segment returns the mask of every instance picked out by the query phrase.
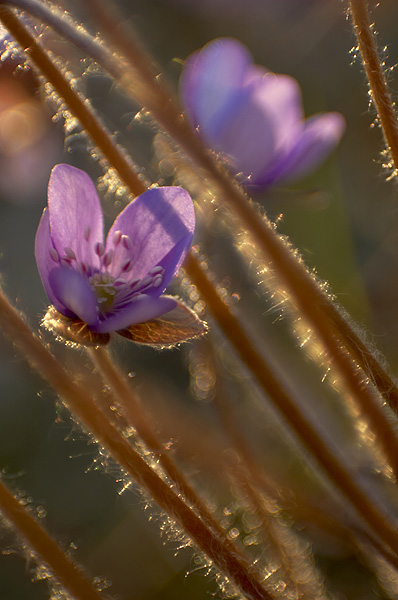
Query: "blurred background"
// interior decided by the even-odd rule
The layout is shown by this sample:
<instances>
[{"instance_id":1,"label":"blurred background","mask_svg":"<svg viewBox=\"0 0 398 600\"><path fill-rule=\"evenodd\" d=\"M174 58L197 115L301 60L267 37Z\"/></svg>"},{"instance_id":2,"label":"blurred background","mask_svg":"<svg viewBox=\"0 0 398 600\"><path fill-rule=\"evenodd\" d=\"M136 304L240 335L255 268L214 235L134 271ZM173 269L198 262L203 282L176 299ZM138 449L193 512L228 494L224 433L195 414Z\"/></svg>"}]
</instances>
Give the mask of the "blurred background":
<instances>
[{"instance_id":1,"label":"blurred background","mask_svg":"<svg viewBox=\"0 0 398 600\"><path fill-rule=\"evenodd\" d=\"M384 167L382 135L376 124L361 63L352 49L356 44L344 2L327 0L146 0L113 2L153 56L176 91L184 58L207 42L219 36L235 37L247 45L256 62L275 72L293 75L301 86L306 116L323 111L341 111L347 122L347 131L337 151L311 176L256 199L300 251L306 263L330 284L331 290L390 363L392 373L398 373L398 199L396 183L388 180L389 172ZM163 520L139 492L131 487L124 490L124 478L112 462L102 467L98 451L55 400L54 392L29 368L8 339L0 338L0 466L5 482L18 491L53 534L106 585L112 580L111 594L124 599L202 598L218 591L213 577L203 578L204 565L187 550L177 551L172 532L158 536ZM214 363L226 365L221 384L244 423L244 433L251 432L254 451L275 478L300 486L304 480L316 497L323 484L313 481L277 416L259 400L251 382L215 328L214 340L225 354L213 357L214 347L202 341L162 353L119 341L111 348L159 423L164 440L176 445L189 474L223 516L225 526L242 528L241 504L225 480L220 487L217 472L211 471L203 439L207 435L225 451L228 446L225 435L219 432L220 414L215 402ZM65 135L63 114L34 71L22 62L6 37L0 70L0 268L2 288L37 331L47 303L34 260L34 236L46 199L46 188L52 165L64 161L84 169L97 181L103 176L98 162L93 161L77 122L69 121ZM63 57L76 75L81 75L80 88L90 99L108 127L152 181L163 182L152 147L155 131L146 118L135 118L139 108L98 69L65 42L46 31L45 43L55 54ZM264 302L255 282L247 289L243 265L236 267L236 252L228 246L231 235L213 228L206 249L209 263L231 299L246 308L255 307L261 323L254 323L277 349L277 361L294 374L300 364L284 329L273 325L279 311ZM341 540L329 542L316 531L312 536L318 565L326 572L328 585L340 598L383 598L383 591ZM5 527L0 532L0 600L44 600L50 596L48 583L21 554L15 539ZM398 5L392 0L370 3L394 98L398 88L398 74L393 67L398 61ZM100 192L109 222L127 199L100 180ZM83 2L77 0L61 4L92 32L97 33ZM86 355L53 343L54 351L79 373ZM307 380L309 404L320 391L319 378L307 364ZM194 292L181 275L182 292L194 304ZM179 441L179 430L186 428L194 441ZM340 419L326 408L321 419ZM207 459L207 478L198 476ZM238 389L229 377L238 373ZM264 417L257 423L257 410ZM242 299L242 288L249 291Z\"/></svg>"}]
</instances>

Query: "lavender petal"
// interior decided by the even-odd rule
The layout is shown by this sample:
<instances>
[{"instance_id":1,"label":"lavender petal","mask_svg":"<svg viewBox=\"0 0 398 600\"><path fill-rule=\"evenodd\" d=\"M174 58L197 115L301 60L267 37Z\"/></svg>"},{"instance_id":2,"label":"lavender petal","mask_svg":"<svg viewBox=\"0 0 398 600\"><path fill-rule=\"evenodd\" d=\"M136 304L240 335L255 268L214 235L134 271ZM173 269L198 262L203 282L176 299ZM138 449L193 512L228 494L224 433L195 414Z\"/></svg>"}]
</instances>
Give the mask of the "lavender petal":
<instances>
[{"instance_id":1,"label":"lavender petal","mask_svg":"<svg viewBox=\"0 0 398 600\"><path fill-rule=\"evenodd\" d=\"M332 112L314 116L305 122L305 127L296 145L286 159L276 166L273 172L268 173L267 184L272 184L278 181L284 180L285 181L304 176L318 167L338 144L345 130L345 121L343 116L339 113Z\"/></svg>"},{"instance_id":2,"label":"lavender petal","mask_svg":"<svg viewBox=\"0 0 398 600\"><path fill-rule=\"evenodd\" d=\"M94 244L103 242L103 218L100 204L94 184L85 172L65 164L55 165L52 171L48 188L48 204L51 235L54 245L61 257L64 253L64 249L69 248L74 252L78 260L95 268L99 268L99 258L94 251Z\"/></svg>"},{"instance_id":3,"label":"lavender petal","mask_svg":"<svg viewBox=\"0 0 398 600\"><path fill-rule=\"evenodd\" d=\"M45 209L42 215L37 231L35 241L35 256L42 283L46 293L50 301L56 308L60 312L66 316L70 317L74 315L59 299L55 294L50 283L50 273L59 266L54 261L50 254L50 250L54 248L51 238L50 231L48 209Z\"/></svg>"},{"instance_id":4,"label":"lavender petal","mask_svg":"<svg viewBox=\"0 0 398 600\"><path fill-rule=\"evenodd\" d=\"M89 283L85 277L71 268L67 267L59 267L52 270L49 274L49 282L53 293L62 305L68 308L67 317L71 313L86 323L90 327L96 325L98 319L97 304L95 295ZM64 315L66 311L61 311Z\"/></svg>"},{"instance_id":5,"label":"lavender petal","mask_svg":"<svg viewBox=\"0 0 398 600\"><path fill-rule=\"evenodd\" d=\"M220 38L206 45L203 49L189 57L182 74L180 83L182 98L195 125L199 125L204 135L208 134L208 129L228 103L234 92L239 90L242 84L246 68L251 63L251 56L245 47L236 40L227 38Z\"/></svg>"},{"instance_id":6,"label":"lavender petal","mask_svg":"<svg viewBox=\"0 0 398 600\"><path fill-rule=\"evenodd\" d=\"M123 278L129 281L136 279L142 279L168 255L172 256L173 264L167 263L168 272L175 272L181 263L191 243L195 225L195 217L193 203L188 193L180 187L165 187L161 188L153 188L138 197L125 208L117 217L108 234L106 244L106 251L114 248L113 259L108 271L116 279L122 274ZM128 237L130 243L126 246L121 243L114 247L115 232L120 231ZM127 273L122 273L126 261L132 261L132 269ZM176 254L171 252L177 245L179 250Z\"/></svg>"},{"instance_id":7,"label":"lavender petal","mask_svg":"<svg viewBox=\"0 0 398 600\"><path fill-rule=\"evenodd\" d=\"M99 333L105 333L125 329L132 325L154 319L171 310L176 307L176 301L172 298L168 296L161 296L158 298L152 298L143 294L123 309L116 312L97 324L93 330Z\"/></svg>"}]
</instances>

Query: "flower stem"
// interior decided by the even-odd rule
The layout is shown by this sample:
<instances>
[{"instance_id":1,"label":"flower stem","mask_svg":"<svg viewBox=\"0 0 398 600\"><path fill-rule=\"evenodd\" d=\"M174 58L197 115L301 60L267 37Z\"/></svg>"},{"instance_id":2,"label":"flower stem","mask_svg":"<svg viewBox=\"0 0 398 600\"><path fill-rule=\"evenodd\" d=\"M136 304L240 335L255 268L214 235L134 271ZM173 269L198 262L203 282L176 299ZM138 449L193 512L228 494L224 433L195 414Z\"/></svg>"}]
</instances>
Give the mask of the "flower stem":
<instances>
[{"instance_id":1,"label":"flower stem","mask_svg":"<svg viewBox=\"0 0 398 600\"><path fill-rule=\"evenodd\" d=\"M134 41L119 26L117 33L110 12L101 0L86 0L111 40L124 54L144 84L144 90L149 89L149 94L144 100L144 104L158 121L197 164L207 172L221 196L239 216L241 220L275 268L281 280L291 294L292 300L318 337L340 374L346 388L367 416L370 424L380 442L398 481L398 439L372 386L367 384L355 361L359 361L361 368L388 398L392 397L391 403L396 407L398 402L398 389L374 358L369 362L370 350L363 355L365 348L339 310L335 307L302 263L297 261L290 249L276 233L271 223L261 218L234 181L221 170L181 116L181 109L160 82L145 55ZM128 78L125 74L122 84L134 95L134 91L127 83ZM348 353L354 350L352 358Z\"/></svg>"},{"instance_id":2,"label":"flower stem","mask_svg":"<svg viewBox=\"0 0 398 600\"><path fill-rule=\"evenodd\" d=\"M378 53L375 35L372 29L366 0L350 0L350 8L356 36L369 83L372 99L375 105L391 160L394 166L394 175L396 176L398 172L398 121L380 57Z\"/></svg>"},{"instance_id":3,"label":"flower stem","mask_svg":"<svg viewBox=\"0 0 398 600\"><path fill-rule=\"evenodd\" d=\"M311 423L300 410L299 403L295 402L293 394L276 375L275 371L264 356L260 356L252 341L239 321L225 304L210 282L206 273L195 263L188 259L184 265L188 275L201 283L201 291L205 290L205 298L208 308L215 318L227 338L231 342L242 361L255 377L258 384L268 395L277 409L291 426L302 443L318 461L340 492L356 509L372 529L376 537L380 537L381 531L376 528L374 518L390 530L390 534L396 530L394 526L390 529L390 524L382 517L374 503L355 481L355 475L348 467L344 458L321 433L318 433ZM384 541L388 540L383 534Z\"/></svg>"},{"instance_id":4,"label":"flower stem","mask_svg":"<svg viewBox=\"0 0 398 600\"><path fill-rule=\"evenodd\" d=\"M21 504L10 492L0 479L0 511L14 529L33 552L39 562L45 563L58 583L76 600L103 600L103 598L78 566L62 551L60 547L48 534L39 523Z\"/></svg>"},{"instance_id":5,"label":"flower stem","mask_svg":"<svg viewBox=\"0 0 398 600\"><path fill-rule=\"evenodd\" d=\"M200 141L182 117L179 107L173 103L137 46L130 40L128 59L133 64L133 70L122 60L79 28L73 26L69 21L36 0L0 0L0 4L13 4L37 15L99 62L103 68L133 96L146 106L157 120L198 165L207 173L221 197L239 217L259 247L272 263L281 280L291 295L291 299L322 343L346 387L368 420L398 480L398 439L372 386L365 382L356 362L373 383L379 386L380 392L394 409L398 404L398 389L375 359L369 361L370 350L363 356L363 346L355 332L346 321L344 329L340 329L343 318L303 264L298 261L290 249L276 233L271 223L261 218L240 188L219 168ZM113 41L118 42L122 37L119 30L117 36L113 34ZM137 74L144 84L137 87ZM95 0L97 10L101 11L101 3Z\"/></svg>"},{"instance_id":6,"label":"flower stem","mask_svg":"<svg viewBox=\"0 0 398 600\"><path fill-rule=\"evenodd\" d=\"M105 383L109 386L123 413L127 423L135 429L138 435L150 451L154 453L167 476L207 525L213 529L216 534L225 537L226 533L222 528L172 459L154 432L149 419L139 399L128 384L120 371L111 358L108 351L102 347L87 348L88 355ZM238 554L239 550L231 544L229 540L225 538L225 543L230 546L231 550Z\"/></svg>"},{"instance_id":7,"label":"flower stem","mask_svg":"<svg viewBox=\"0 0 398 600\"><path fill-rule=\"evenodd\" d=\"M247 561L230 550L229 545L225 543L225 536L221 537L215 534L207 525L184 501L145 461L134 449L96 404L88 390L74 382L69 373L62 368L53 356L33 333L18 313L0 292L0 326L4 331L20 348L27 359L54 388L64 403L80 422L123 468L153 499L168 515L176 521L191 540L244 596L253 600L271 600L273 596L264 588L262 576Z\"/></svg>"},{"instance_id":8,"label":"flower stem","mask_svg":"<svg viewBox=\"0 0 398 600\"><path fill-rule=\"evenodd\" d=\"M272 371L257 351L254 345L236 318L218 296L213 285L200 268L195 256L191 253L186 264L188 274L197 286L214 316L230 341L246 365L254 375L259 384L266 393L271 395L278 409L282 412L289 423L325 469L335 483L350 500L356 504L355 498L357 494L350 495L350 485L345 485L350 478L349 474L345 473L343 464L336 465L334 460L330 460L328 448L324 451L322 440L301 415L289 396L274 378ZM28 45L36 62L45 75L49 76L46 61L42 60L43 51L26 30L12 14L9 9L1 8L0 15L3 20L6 12L7 25L18 41L19 30L25 29L24 36L30 36L30 39L24 37L23 45ZM122 164L127 158L116 148L113 158L112 164L120 173ZM139 194L143 185L133 171L130 175L130 181L134 191ZM101 126L98 120L85 118L84 123L89 124L88 132L91 137L95 128ZM72 93L69 97L70 108L74 113L76 98ZM232 189L238 194L242 193L226 180L228 185L232 185ZM362 499L356 508L361 512ZM58 77L55 81L60 85L63 81ZM326 302L326 297L322 294L322 302ZM87 104L83 102L83 108L87 108ZM290 254L293 267L294 259ZM61 87L58 91L62 94Z\"/></svg>"}]
</instances>

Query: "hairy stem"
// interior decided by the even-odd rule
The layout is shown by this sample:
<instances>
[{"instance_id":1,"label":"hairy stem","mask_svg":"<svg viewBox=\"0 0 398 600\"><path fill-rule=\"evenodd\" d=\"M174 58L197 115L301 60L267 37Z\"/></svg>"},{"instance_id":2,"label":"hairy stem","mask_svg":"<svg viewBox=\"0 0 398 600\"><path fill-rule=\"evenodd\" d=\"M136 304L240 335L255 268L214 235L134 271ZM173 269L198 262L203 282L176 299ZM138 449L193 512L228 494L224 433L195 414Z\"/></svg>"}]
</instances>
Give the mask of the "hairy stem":
<instances>
[{"instance_id":1,"label":"hairy stem","mask_svg":"<svg viewBox=\"0 0 398 600\"><path fill-rule=\"evenodd\" d=\"M225 543L230 546L231 550L238 554L240 552L225 537L226 533L208 509L184 475L180 470L155 433L150 423L150 419L140 401L125 379L117 366L112 360L107 350L102 347L95 347L86 349L99 374L110 388L123 413L127 423L135 429L138 435L148 448L158 459L159 463L170 480L202 519L219 535L225 538Z\"/></svg>"},{"instance_id":2,"label":"hairy stem","mask_svg":"<svg viewBox=\"0 0 398 600\"><path fill-rule=\"evenodd\" d=\"M385 140L390 157L394 167L394 174L396 175L398 171L398 123L396 114L391 96L386 79L382 62L378 53L375 35L372 29L366 0L350 0L350 7L354 28L369 84L372 98L376 108L378 117L384 134Z\"/></svg>"},{"instance_id":3,"label":"hairy stem","mask_svg":"<svg viewBox=\"0 0 398 600\"><path fill-rule=\"evenodd\" d=\"M88 390L74 382L69 373L62 368L53 356L33 333L18 313L9 303L4 296L0 293L0 326L11 340L17 344L33 367L53 386L64 403L86 429L91 432L97 442L103 446L120 465L151 497L168 515L176 521L191 540L245 597L255 600L271 600L272 597L264 587L261 575L245 560L230 549L224 538L215 534L207 525L182 499L172 488L168 486L134 449L96 404Z\"/></svg>"},{"instance_id":4,"label":"hairy stem","mask_svg":"<svg viewBox=\"0 0 398 600\"><path fill-rule=\"evenodd\" d=\"M205 297L208 308L216 319L224 334L232 344L245 365L256 378L257 382L262 389L268 393L270 400L274 403L276 408L291 426L302 443L318 461L338 489L355 508L372 529L376 537L380 537L381 530L376 528L374 518L378 512L379 525L386 525L391 534L395 529L379 512L374 503L368 498L366 493L357 485L355 475L348 467L344 457L340 455L339 451L319 433L300 410L299 405L294 399L294 395L281 380L264 357L259 355L250 338L235 315L227 307L210 282L206 273L195 263L188 260L184 265L187 272L190 276L195 276L195 281L201 280L201 290L207 289ZM384 542L388 539L383 534Z\"/></svg>"},{"instance_id":5,"label":"hairy stem","mask_svg":"<svg viewBox=\"0 0 398 600\"><path fill-rule=\"evenodd\" d=\"M299 263L290 249L277 234L269 222L261 218L246 196L236 184L213 160L198 138L183 119L179 107L175 106L157 78L153 77L152 70L139 48L130 41L129 60L133 66L133 70L122 60L67 19L63 19L57 11L51 10L36 0L0 0L0 4L9 4L20 7L38 16L98 61L101 66L133 96L141 102L199 166L206 172L222 199L233 209L258 245L271 262L289 293L294 303L327 351L348 391L359 405L362 413L367 415L368 421L385 453L397 479L398 475L398 441L394 429L386 416L382 406L371 385L366 384L354 360L359 362L361 369L369 376L370 380L380 386L380 391L393 407L397 406L398 389L388 377L380 366L373 373L372 368L375 361L367 361L370 351L364 357L362 351L363 345L347 322L343 331L339 327L342 317L336 310L303 264ZM119 31L112 39L116 43L121 36ZM101 10L101 4L96 0L97 8ZM392 387L385 388L388 383L392 383Z\"/></svg>"},{"instance_id":6,"label":"hairy stem","mask_svg":"<svg viewBox=\"0 0 398 600\"><path fill-rule=\"evenodd\" d=\"M39 523L21 504L10 492L0 479L0 511L21 538L33 552L39 563L43 562L48 568L58 583L76 600L103 600L103 598L78 566L62 551L60 547L48 534Z\"/></svg>"},{"instance_id":7,"label":"hairy stem","mask_svg":"<svg viewBox=\"0 0 398 600\"><path fill-rule=\"evenodd\" d=\"M312 427L302 416L287 392L275 378L270 368L265 361L264 357L260 356L251 340L241 326L239 322L218 296L212 283L201 270L195 257L192 253L186 266L189 275L200 291L214 316L230 341L245 364L253 374L261 388L272 397L277 408L281 412L298 435L323 467L339 489L353 502L359 512L363 514L363 508L367 512L361 492L351 494L352 485L356 490L354 482L350 483L351 475L345 472L344 461L336 464L336 460L330 458L330 450L324 448L323 441ZM30 35L8 9L2 8L0 14L18 40L19 31L24 28L24 35ZM28 46L39 67L43 71L44 75L48 75L46 64L42 59L43 50L35 42L31 35ZM129 176L136 193L142 190L143 185L134 172ZM112 164L120 172L119 166L126 159L122 153L116 151ZM85 123L91 124L88 132L90 136L93 128L99 126L99 122L94 119L86 119ZM70 96L70 109L74 112L75 98ZM372 523L373 517L369 515L364 519ZM378 534L380 528L373 526L373 530ZM236 187L231 186L237 193L241 193ZM358 496L359 504L355 503ZM16 25L13 19L17 21Z\"/></svg>"}]
</instances>

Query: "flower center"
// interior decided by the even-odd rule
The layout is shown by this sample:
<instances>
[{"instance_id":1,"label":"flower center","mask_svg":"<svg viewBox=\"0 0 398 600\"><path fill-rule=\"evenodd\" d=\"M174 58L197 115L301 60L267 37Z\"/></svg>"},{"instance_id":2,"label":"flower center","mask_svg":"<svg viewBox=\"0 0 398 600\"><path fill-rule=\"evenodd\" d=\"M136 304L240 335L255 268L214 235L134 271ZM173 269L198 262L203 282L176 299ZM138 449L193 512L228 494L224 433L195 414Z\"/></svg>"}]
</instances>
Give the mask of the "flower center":
<instances>
[{"instance_id":1,"label":"flower center","mask_svg":"<svg viewBox=\"0 0 398 600\"><path fill-rule=\"evenodd\" d=\"M130 276L133 269L133 260L128 257L123 260L118 269L119 273L113 276L109 274L108 269L114 260L119 248L132 250L132 243L129 237L116 230L113 239L113 247L106 251L103 243L95 242L94 251L100 259L99 271L93 273L93 267L89 264L78 260L74 251L70 247L65 247L63 254L59 254L57 250L53 247L49 249L50 256L53 261L65 268L73 268L87 279L96 297L99 315L103 317L109 312L125 308L130 303L136 301L139 297L147 296L149 291L154 288L159 288L164 285L164 268L158 265L154 267L141 279L134 279ZM88 244L91 231L88 226L83 236Z\"/></svg>"},{"instance_id":2,"label":"flower center","mask_svg":"<svg viewBox=\"0 0 398 600\"><path fill-rule=\"evenodd\" d=\"M114 285L114 278L107 273L96 273L89 278L89 282L95 292L97 298L97 302L102 312L109 310L112 306L114 302L115 298L117 294L117 290Z\"/></svg>"}]
</instances>

